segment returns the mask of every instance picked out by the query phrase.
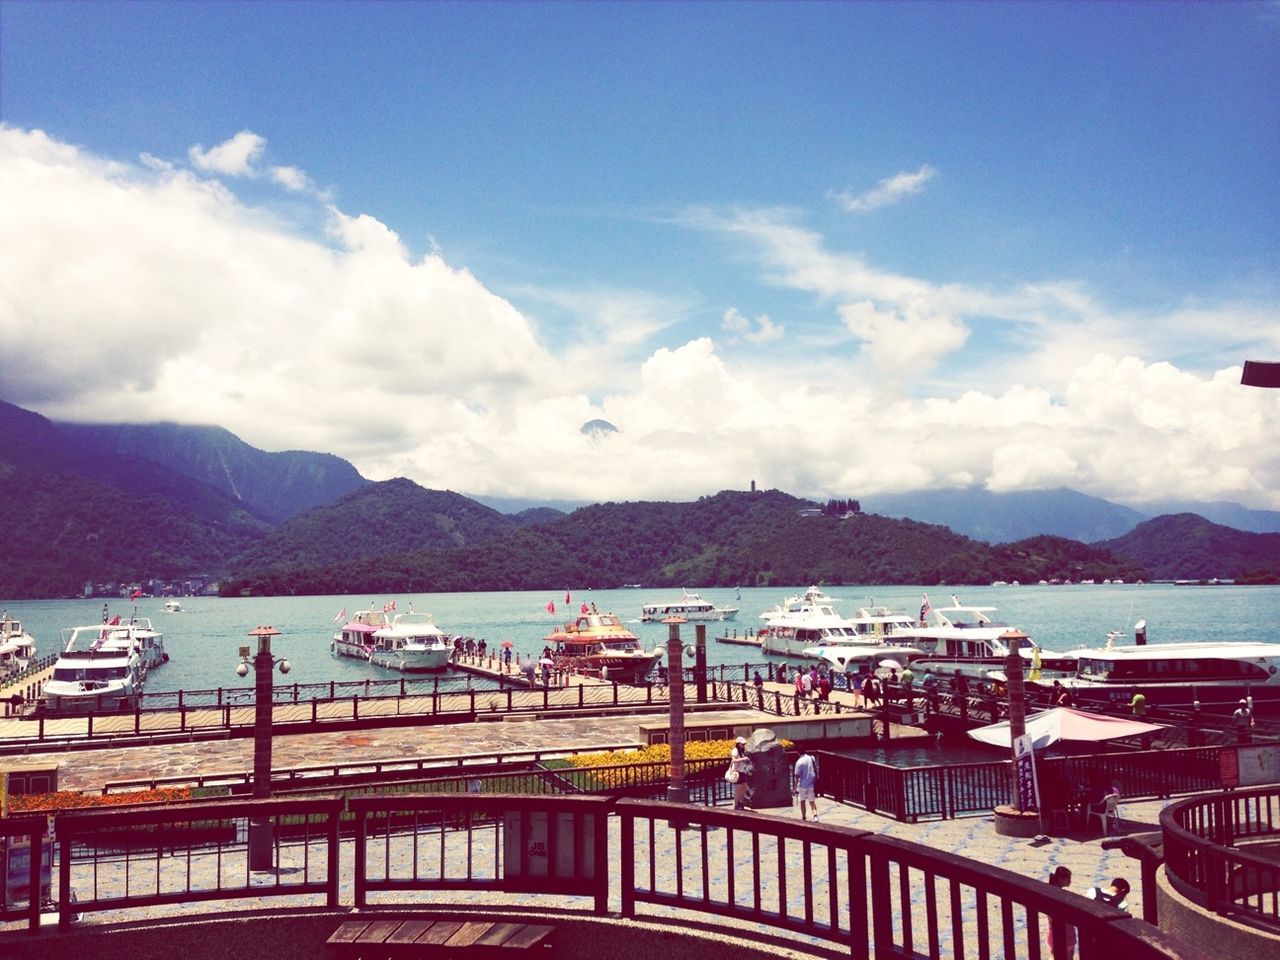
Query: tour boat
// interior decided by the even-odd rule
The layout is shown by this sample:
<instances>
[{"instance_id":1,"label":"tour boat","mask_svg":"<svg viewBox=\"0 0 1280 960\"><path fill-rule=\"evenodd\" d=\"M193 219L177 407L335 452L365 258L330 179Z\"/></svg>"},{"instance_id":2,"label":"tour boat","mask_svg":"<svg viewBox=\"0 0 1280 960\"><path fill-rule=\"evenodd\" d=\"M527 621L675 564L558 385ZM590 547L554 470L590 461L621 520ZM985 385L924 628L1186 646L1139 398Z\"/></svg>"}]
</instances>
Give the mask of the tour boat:
<instances>
[{"instance_id":1,"label":"tour boat","mask_svg":"<svg viewBox=\"0 0 1280 960\"><path fill-rule=\"evenodd\" d=\"M928 671L944 678L960 674L976 680L1004 680L1008 656L1014 643L1018 653L1025 661L1026 675L1031 679L1049 680L1074 676L1077 663L1072 655L1055 653L1044 649L1028 636L991 616L997 609L993 607L963 605L953 596L953 606L933 608L926 603L922 613L928 613L924 625L905 628L894 633L894 640L904 646L914 647L920 652L909 659L912 670L918 675Z\"/></svg>"},{"instance_id":2,"label":"tour boat","mask_svg":"<svg viewBox=\"0 0 1280 960\"><path fill-rule=\"evenodd\" d=\"M25 669L35 657L36 643L35 638L25 631L21 622L5 611L0 617L0 677Z\"/></svg>"},{"instance_id":3,"label":"tour boat","mask_svg":"<svg viewBox=\"0 0 1280 960\"><path fill-rule=\"evenodd\" d=\"M135 617L125 623L118 618L101 624L63 629L64 646L54 666L52 677L44 683L41 693L44 709L50 712L82 712L132 709L138 702L149 670L168 661L168 655L164 650L162 633L154 629L149 619Z\"/></svg>"},{"instance_id":4,"label":"tour boat","mask_svg":"<svg viewBox=\"0 0 1280 960\"><path fill-rule=\"evenodd\" d=\"M894 612L887 607L872 605L859 608L856 617L847 618L839 614L834 605L837 601L824 593L817 586L811 586L802 594L791 597L760 615L767 623L759 632L762 652L774 655L830 659L811 651L841 647L879 647L889 644L898 644L900 631L914 626L915 622L911 616Z\"/></svg>"},{"instance_id":5,"label":"tour boat","mask_svg":"<svg viewBox=\"0 0 1280 960\"><path fill-rule=\"evenodd\" d=\"M663 652L660 646L646 652L641 646L638 637L624 626L616 614L593 612L578 616L544 638L552 653L554 665L557 669L602 676L607 667L607 678L621 682L643 682Z\"/></svg>"},{"instance_id":6,"label":"tour boat","mask_svg":"<svg viewBox=\"0 0 1280 960\"><path fill-rule=\"evenodd\" d=\"M1254 705L1280 703L1280 644L1247 640L1179 642L1146 644L1145 622L1138 623L1134 645L1115 646L1119 633L1109 634L1107 646L1071 651L1078 664L1075 676L1061 681L1079 706L1127 706L1135 693L1143 693L1147 707L1191 711L1197 707L1207 712L1220 714L1233 712L1242 698Z\"/></svg>"},{"instance_id":7,"label":"tour boat","mask_svg":"<svg viewBox=\"0 0 1280 960\"><path fill-rule=\"evenodd\" d=\"M406 672L441 670L447 667L452 651L452 645L428 613L410 612L396 615L390 624L374 631L372 635L373 644L369 659L374 665Z\"/></svg>"},{"instance_id":8,"label":"tour boat","mask_svg":"<svg viewBox=\"0 0 1280 960\"><path fill-rule=\"evenodd\" d=\"M337 655L370 661L375 644L374 633L391 625L391 618L387 610L367 610L358 612L332 637L331 651Z\"/></svg>"},{"instance_id":9,"label":"tour boat","mask_svg":"<svg viewBox=\"0 0 1280 960\"><path fill-rule=\"evenodd\" d=\"M681 617L690 622L707 621L729 621L735 618L740 608L736 607L718 607L694 593L684 589L680 600L662 603L647 603L642 606L641 622L659 622L670 617Z\"/></svg>"}]
</instances>

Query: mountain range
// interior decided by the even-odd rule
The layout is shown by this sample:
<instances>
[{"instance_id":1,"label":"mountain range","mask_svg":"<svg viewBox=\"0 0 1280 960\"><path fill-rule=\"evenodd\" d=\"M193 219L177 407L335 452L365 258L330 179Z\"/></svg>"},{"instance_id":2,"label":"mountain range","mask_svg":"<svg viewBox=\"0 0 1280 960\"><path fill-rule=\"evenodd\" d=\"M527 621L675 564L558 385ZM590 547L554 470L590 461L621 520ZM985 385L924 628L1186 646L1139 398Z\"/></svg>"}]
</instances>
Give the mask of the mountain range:
<instances>
[{"instance_id":1,"label":"mountain range","mask_svg":"<svg viewBox=\"0 0 1280 960\"><path fill-rule=\"evenodd\" d=\"M1258 577L1280 576L1280 513L1247 510L1235 504L1205 504L1205 512L1255 529L1235 529L1183 510L1151 520L1138 510L1066 489L997 494L978 489L864 497L854 517L813 519L815 504L778 491L725 492L690 503L596 504L567 511L529 501L490 501L509 513L452 491L428 490L406 479L369 482L347 461L327 453L259 451L219 426L64 424L0 400L0 504L7 543L22 545L0 572L0 598L73 595L89 580L181 578L202 571L251 592L350 592L398 578L423 590L541 588L589 582L720 585L810 582L986 582L992 579Z\"/></svg>"}]
</instances>

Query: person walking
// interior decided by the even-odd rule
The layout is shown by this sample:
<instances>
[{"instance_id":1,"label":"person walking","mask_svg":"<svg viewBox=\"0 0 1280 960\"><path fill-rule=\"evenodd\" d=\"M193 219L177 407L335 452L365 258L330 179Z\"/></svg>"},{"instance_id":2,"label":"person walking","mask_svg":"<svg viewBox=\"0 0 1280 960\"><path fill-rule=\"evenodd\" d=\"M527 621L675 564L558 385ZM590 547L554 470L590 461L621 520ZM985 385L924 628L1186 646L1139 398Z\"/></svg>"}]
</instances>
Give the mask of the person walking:
<instances>
[{"instance_id":1,"label":"person walking","mask_svg":"<svg viewBox=\"0 0 1280 960\"><path fill-rule=\"evenodd\" d=\"M1077 935L1075 927L1065 921L1049 918L1045 936L1045 942L1050 960L1074 960ZM1060 865L1054 869L1049 878L1049 884L1064 890L1069 888L1072 878L1070 868Z\"/></svg>"},{"instance_id":2,"label":"person walking","mask_svg":"<svg viewBox=\"0 0 1280 960\"><path fill-rule=\"evenodd\" d=\"M819 822L819 817L816 805L816 791L817 761L807 749L802 751L795 764L793 774L793 792L798 801L802 821L807 819L805 805L807 801L813 822Z\"/></svg>"},{"instance_id":3,"label":"person walking","mask_svg":"<svg viewBox=\"0 0 1280 960\"><path fill-rule=\"evenodd\" d=\"M733 796L733 809L738 810L748 809L748 804L750 765L746 751L746 740L742 737L737 737L730 753L730 764L724 778L734 785Z\"/></svg>"}]
</instances>

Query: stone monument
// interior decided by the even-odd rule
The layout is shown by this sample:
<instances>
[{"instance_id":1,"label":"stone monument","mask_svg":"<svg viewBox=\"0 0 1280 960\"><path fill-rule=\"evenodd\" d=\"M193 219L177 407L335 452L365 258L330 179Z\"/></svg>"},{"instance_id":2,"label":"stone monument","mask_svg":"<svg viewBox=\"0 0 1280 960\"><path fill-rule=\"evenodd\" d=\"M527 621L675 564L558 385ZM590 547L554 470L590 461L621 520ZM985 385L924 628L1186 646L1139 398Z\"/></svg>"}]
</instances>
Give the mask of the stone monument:
<instances>
[{"instance_id":1,"label":"stone monument","mask_svg":"<svg viewBox=\"0 0 1280 960\"><path fill-rule=\"evenodd\" d=\"M787 806L791 806L790 771L784 750L772 731L767 729L756 729L750 737L746 749L750 772L749 779L748 805L754 809Z\"/></svg>"}]
</instances>

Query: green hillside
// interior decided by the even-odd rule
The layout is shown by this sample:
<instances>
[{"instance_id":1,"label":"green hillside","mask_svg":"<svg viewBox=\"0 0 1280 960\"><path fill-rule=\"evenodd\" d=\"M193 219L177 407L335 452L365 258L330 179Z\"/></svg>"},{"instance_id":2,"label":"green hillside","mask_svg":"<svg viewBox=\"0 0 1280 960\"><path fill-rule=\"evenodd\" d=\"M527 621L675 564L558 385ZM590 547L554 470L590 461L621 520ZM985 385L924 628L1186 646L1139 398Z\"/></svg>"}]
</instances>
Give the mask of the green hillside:
<instances>
[{"instance_id":1,"label":"green hillside","mask_svg":"<svg viewBox=\"0 0 1280 960\"><path fill-rule=\"evenodd\" d=\"M1144 565L1155 579L1242 579L1260 582L1280 582L1280 533L1250 533L1212 523L1195 514L1184 513L1159 517L1141 524L1128 534L1094 545Z\"/></svg>"},{"instance_id":2,"label":"green hillside","mask_svg":"<svg viewBox=\"0 0 1280 960\"><path fill-rule=\"evenodd\" d=\"M725 492L690 503L609 503L582 508L558 521L522 528L502 537L462 547L364 557L314 566L285 565L244 571L226 586L227 592L259 594L323 594L339 592L416 592L523 589L606 588L634 582L654 586L704 586L883 583L969 584L1001 579L1037 579L1048 570L1082 571L1084 576L1143 576L1142 569L1097 550L1064 540L1052 550L1050 537L1035 550L1012 545L997 549L936 526L859 514L844 518L804 515L815 505L775 490L755 493ZM382 498L371 495L370 507Z\"/></svg>"}]
</instances>

